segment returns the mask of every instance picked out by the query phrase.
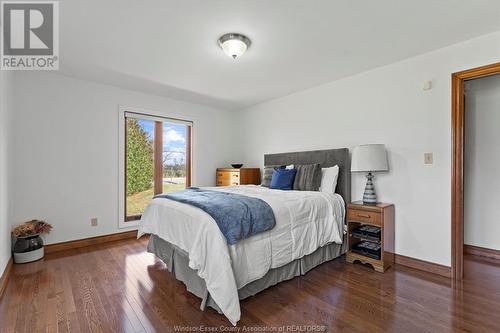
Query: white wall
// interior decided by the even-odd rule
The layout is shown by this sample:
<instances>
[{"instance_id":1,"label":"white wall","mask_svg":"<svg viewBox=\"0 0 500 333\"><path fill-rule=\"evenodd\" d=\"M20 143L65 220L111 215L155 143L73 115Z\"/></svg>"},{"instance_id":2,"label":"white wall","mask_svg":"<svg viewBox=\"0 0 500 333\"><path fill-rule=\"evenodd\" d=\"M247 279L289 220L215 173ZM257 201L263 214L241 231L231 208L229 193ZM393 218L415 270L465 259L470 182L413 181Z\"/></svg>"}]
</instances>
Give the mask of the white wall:
<instances>
[{"instance_id":1,"label":"white wall","mask_svg":"<svg viewBox=\"0 0 500 333\"><path fill-rule=\"evenodd\" d=\"M390 173L376 175L375 184L380 200L394 203L396 208L396 253L450 266L451 249L450 224L451 212L450 186L451 172L451 73L462 70L500 61L500 31L403 61L297 93L243 110L239 115L245 130L241 143L245 154L244 161L247 165L263 166L263 154L280 152L353 146L365 143L383 143L387 145L391 169ZM364 175L353 175L353 191L352 200L362 199L365 180ZM434 152L434 165L424 165L423 152ZM432 80L433 88L427 91L421 90L424 80Z\"/></svg>"},{"instance_id":2,"label":"white wall","mask_svg":"<svg viewBox=\"0 0 500 333\"><path fill-rule=\"evenodd\" d=\"M464 240L465 244L500 250L500 227L498 203L500 202L500 176L499 172L500 158L500 133L499 129L500 121L500 74L488 77L466 82L465 123L464 200L465 208L464 231Z\"/></svg>"},{"instance_id":3,"label":"white wall","mask_svg":"<svg viewBox=\"0 0 500 333\"><path fill-rule=\"evenodd\" d=\"M84 81L50 73L36 72L17 72L14 77L14 94L15 112L13 116L14 147L12 155L14 167L12 171L12 223L19 223L32 218L45 219L55 227L46 242L52 243L123 231L118 226L118 105L124 105L171 114L194 120L193 139L193 185L215 185L215 168L231 163L233 117L235 113L121 89L88 81ZM91 217L98 217L98 227L90 227Z\"/></svg>"},{"instance_id":4,"label":"white wall","mask_svg":"<svg viewBox=\"0 0 500 333\"><path fill-rule=\"evenodd\" d=\"M9 184L9 179L8 175L9 169L9 147L11 143L9 130L11 114L11 99L12 87L11 72L0 71L0 276L1 276L11 255L11 240L10 233L9 210L8 190Z\"/></svg>"}]
</instances>

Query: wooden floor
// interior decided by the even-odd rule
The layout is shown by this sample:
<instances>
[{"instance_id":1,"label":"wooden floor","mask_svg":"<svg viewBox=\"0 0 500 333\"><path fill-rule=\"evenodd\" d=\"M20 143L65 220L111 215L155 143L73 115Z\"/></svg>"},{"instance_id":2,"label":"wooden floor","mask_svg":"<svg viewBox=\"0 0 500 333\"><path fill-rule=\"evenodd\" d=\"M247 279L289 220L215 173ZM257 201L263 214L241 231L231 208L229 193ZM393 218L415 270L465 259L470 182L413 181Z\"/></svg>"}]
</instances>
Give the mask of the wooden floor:
<instances>
[{"instance_id":1,"label":"wooden floor","mask_svg":"<svg viewBox=\"0 0 500 333\"><path fill-rule=\"evenodd\" d=\"M242 318L238 326L265 326L276 329L284 325L324 325L328 332L500 332L500 263L466 255L465 269L467 278L460 285L454 285L446 278L398 266L381 275L361 265L345 264L343 258L324 264L303 276L280 284L242 302ZM126 240L89 248L56 253L36 263L15 266L6 293L0 303L0 332L162 332L175 331L175 326L214 326L220 331L231 327L224 317L211 310L199 311L200 300L186 291L183 284L175 280L160 261L145 251L146 240ZM290 331L295 328L284 327L282 331Z\"/></svg>"}]
</instances>

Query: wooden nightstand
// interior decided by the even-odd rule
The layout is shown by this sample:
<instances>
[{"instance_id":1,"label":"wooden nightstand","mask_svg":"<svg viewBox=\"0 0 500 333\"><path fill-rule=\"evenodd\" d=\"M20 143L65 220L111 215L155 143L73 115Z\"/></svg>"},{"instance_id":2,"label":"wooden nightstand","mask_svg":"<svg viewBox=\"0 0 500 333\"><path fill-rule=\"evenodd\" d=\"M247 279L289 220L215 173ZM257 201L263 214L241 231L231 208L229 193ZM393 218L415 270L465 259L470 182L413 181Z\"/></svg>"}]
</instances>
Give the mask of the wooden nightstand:
<instances>
[{"instance_id":1,"label":"wooden nightstand","mask_svg":"<svg viewBox=\"0 0 500 333\"><path fill-rule=\"evenodd\" d=\"M383 272L394 264L394 232L395 228L394 215L394 204L381 203L374 205L366 205L361 202L354 202L347 205L348 249L346 256L346 261L350 263L358 262L370 264L377 272ZM358 246L363 242L369 242L368 247L373 248L368 251ZM377 258L373 251L380 245L379 257ZM359 227L368 226L361 228L366 230L360 230Z\"/></svg>"},{"instance_id":2,"label":"wooden nightstand","mask_svg":"<svg viewBox=\"0 0 500 333\"><path fill-rule=\"evenodd\" d=\"M238 169L228 168L218 168L216 174L216 185L219 186L245 185L251 184L258 185L260 184L260 168L242 168Z\"/></svg>"}]
</instances>

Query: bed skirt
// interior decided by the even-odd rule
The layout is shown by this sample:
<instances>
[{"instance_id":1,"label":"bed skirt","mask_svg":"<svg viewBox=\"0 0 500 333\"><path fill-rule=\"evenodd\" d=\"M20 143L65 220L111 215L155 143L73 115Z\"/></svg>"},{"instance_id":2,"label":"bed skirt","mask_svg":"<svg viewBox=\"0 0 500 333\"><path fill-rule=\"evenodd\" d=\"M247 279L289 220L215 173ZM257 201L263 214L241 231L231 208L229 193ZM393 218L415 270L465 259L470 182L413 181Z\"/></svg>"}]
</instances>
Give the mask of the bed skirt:
<instances>
[{"instance_id":1,"label":"bed skirt","mask_svg":"<svg viewBox=\"0 0 500 333\"><path fill-rule=\"evenodd\" d=\"M305 274L315 267L327 261L337 258L346 252L346 243L345 238L343 244L337 244L333 243L320 248L312 253L278 268L272 269L263 277L246 285L238 290L239 299L242 300L281 282ZM155 235L151 235L148 245L148 252L153 253L165 263L169 271L174 274L177 280L181 281L185 284L188 291L202 299L200 309L204 310L208 305L221 313L220 309L210 296L204 280L197 275L196 271L189 267L189 258L185 251Z\"/></svg>"}]
</instances>

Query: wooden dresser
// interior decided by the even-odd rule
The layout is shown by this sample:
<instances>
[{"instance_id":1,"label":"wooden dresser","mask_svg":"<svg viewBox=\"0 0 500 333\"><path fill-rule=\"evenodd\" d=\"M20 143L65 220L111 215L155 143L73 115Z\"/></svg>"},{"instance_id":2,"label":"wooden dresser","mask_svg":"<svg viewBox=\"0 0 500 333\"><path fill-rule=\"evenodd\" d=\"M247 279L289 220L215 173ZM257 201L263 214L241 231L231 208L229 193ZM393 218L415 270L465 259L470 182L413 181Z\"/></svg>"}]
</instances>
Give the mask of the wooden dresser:
<instances>
[{"instance_id":1,"label":"wooden dresser","mask_svg":"<svg viewBox=\"0 0 500 333\"><path fill-rule=\"evenodd\" d=\"M260 176L260 168L242 168L238 169L230 168L218 168L216 174L216 185L219 186L245 185L251 184L260 185L261 181Z\"/></svg>"},{"instance_id":2,"label":"wooden dresser","mask_svg":"<svg viewBox=\"0 0 500 333\"><path fill-rule=\"evenodd\" d=\"M377 272L383 272L394 264L395 239L394 208L394 204L381 203L374 205L366 205L361 202L348 203L347 212L348 242L348 250L346 256L346 261L352 263L359 261L365 264L370 264ZM360 242L369 242L369 244L376 246L380 246L379 258L353 251L353 247ZM367 232L359 232L360 227L367 226ZM378 229L379 234L375 236L370 232Z\"/></svg>"}]
</instances>

